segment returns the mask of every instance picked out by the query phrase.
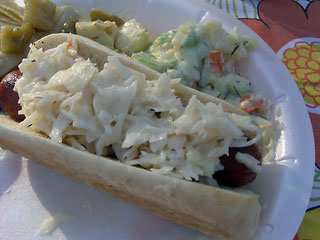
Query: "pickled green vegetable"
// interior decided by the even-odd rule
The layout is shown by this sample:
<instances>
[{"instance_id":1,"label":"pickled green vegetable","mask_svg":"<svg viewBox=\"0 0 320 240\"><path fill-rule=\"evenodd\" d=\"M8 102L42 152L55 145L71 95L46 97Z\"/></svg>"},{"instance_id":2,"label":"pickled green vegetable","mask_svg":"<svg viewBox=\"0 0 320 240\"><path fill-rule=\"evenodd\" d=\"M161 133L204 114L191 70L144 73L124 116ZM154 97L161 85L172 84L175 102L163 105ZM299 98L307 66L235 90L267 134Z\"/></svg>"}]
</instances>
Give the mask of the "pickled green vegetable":
<instances>
[{"instance_id":1,"label":"pickled green vegetable","mask_svg":"<svg viewBox=\"0 0 320 240\"><path fill-rule=\"evenodd\" d=\"M130 56L134 53L141 52L139 51L144 51L149 44L150 42L150 33L138 22L134 19L130 19L132 20L127 21L124 25L120 27L118 32L117 35L115 43L116 48L121 52L126 54Z\"/></svg>"},{"instance_id":2,"label":"pickled green vegetable","mask_svg":"<svg viewBox=\"0 0 320 240\"><path fill-rule=\"evenodd\" d=\"M78 22L75 20L70 20L72 21L68 21L63 24L61 32L64 33L71 33L76 34L76 29L75 24Z\"/></svg>"},{"instance_id":3,"label":"pickled green vegetable","mask_svg":"<svg viewBox=\"0 0 320 240\"><path fill-rule=\"evenodd\" d=\"M25 0L25 5L24 22L32 24L34 28L45 31L52 29L54 25L54 17L56 9L56 4L52 3L51 1L45 0Z\"/></svg>"},{"instance_id":4,"label":"pickled green vegetable","mask_svg":"<svg viewBox=\"0 0 320 240\"><path fill-rule=\"evenodd\" d=\"M164 65L160 63L150 54L148 54L144 52L140 52L138 53L134 53L132 56L132 58L145 65L161 73L165 71L166 69L165 65Z\"/></svg>"},{"instance_id":5,"label":"pickled green vegetable","mask_svg":"<svg viewBox=\"0 0 320 240\"><path fill-rule=\"evenodd\" d=\"M20 27L8 26L2 26L1 29L1 48L2 52L7 53L14 53L16 54L23 53L28 45L31 38L33 34L33 29L31 25L29 24L25 24Z\"/></svg>"},{"instance_id":6,"label":"pickled green vegetable","mask_svg":"<svg viewBox=\"0 0 320 240\"><path fill-rule=\"evenodd\" d=\"M24 9L12 0L0 0L0 16L5 18L9 19L14 22L19 23L21 24L23 20Z\"/></svg>"},{"instance_id":7,"label":"pickled green vegetable","mask_svg":"<svg viewBox=\"0 0 320 240\"><path fill-rule=\"evenodd\" d=\"M100 20L104 22L104 21L108 21L115 22L117 26L120 26L124 24L126 22L117 16L100 10L93 8L90 12L90 17L91 21L93 21Z\"/></svg>"},{"instance_id":8,"label":"pickled green vegetable","mask_svg":"<svg viewBox=\"0 0 320 240\"><path fill-rule=\"evenodd\" d=\"M1 15L1 12L0 15L0 25L10 25L17 26L21 26L21 22L18 22L11 19L5 16Z\"/></svg>"},{"instance_id":9,"label":"pickled green vegetable","mask_svg":"<svg viewBox=\"0 0 320 240\"><path fill-rule=\"evenodd\" d=\"M109 21L104 22L97 20L98 21L90 22L78 22L75 24L76 32L79 35L86 37L95 41L103 45L113 49L114 47L114 42L116 34L118 30L118 28L114 22L107 22Z\"/></svg>"}]
</instances>

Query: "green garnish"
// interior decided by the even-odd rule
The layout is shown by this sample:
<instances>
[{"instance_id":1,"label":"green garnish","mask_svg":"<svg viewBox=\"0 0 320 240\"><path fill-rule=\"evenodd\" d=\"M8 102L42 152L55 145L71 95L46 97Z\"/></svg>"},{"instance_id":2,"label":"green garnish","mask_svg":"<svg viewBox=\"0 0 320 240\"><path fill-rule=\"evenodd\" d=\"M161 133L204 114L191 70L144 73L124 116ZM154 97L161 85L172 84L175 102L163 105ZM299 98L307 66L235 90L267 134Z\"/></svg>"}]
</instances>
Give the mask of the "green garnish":
<instances>
[{"instance_id":1,"label":"green garnish","mask_svg":"<svg viewBox=\"0 0 320 240\"><path fill-rule=\"evenodd\" d=\"M199 36L198 36L193 32L191 32L184 40L181 45L181 48L191 48L197 46L199 44L200 40Z\"/></svg>"},{"instance_id":2,"label":"green garnish","mask_svg":"<svg viewBox=\"0 0 320 240\"><path fill-rule=\"evenodd\" d=\"M164 65L159 62L150 54L148 54L144 52L140 52L138 53L134 53L132 56L132 58L145 65L146 65L151 68L161 73L165 71L166 69L165 65Z\"/></svg>"},{"instance_id":3,"label":"green garnish","mask_svg":"<svg viewBox=\"0 0 320 240\"><path fill-rule=\"evenodd\" d=\"M233 55L239 47L239 44L236 44L236 46L231 53L230 56L234 56Z\"/></svg>"},{"instance_id":4,"label":"green garnish","mask_svg":"<svg viewBox=\"0 0 320 240\"><path fill-rule=\"evenodd\" d=\"M234 84L233 87L233 88L236 94L240 97L242 97L235 86Z\"/></svg>"}]
</instances>

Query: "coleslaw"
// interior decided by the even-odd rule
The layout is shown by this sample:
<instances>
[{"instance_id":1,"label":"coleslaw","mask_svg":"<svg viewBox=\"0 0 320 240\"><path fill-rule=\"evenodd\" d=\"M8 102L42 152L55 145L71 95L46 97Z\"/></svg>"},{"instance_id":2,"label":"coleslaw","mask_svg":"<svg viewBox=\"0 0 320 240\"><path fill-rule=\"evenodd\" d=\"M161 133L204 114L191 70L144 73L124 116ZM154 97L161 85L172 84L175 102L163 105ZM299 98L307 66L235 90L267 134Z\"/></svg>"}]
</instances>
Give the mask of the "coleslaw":
<instances>
[{"instance_id":1,"label":"coleslaw","mask_svg":"<svg viewBox=\"0 0 320 240\"><path fill-rule=\"evenodd\" d=\"M165 73L161 75L159 79L151 81L146 79L145 75L121 64L117 57L110 56L102 71L98 71L94 63L81 57L77 52L77 44L72 39L54 48L44 51L32 46L28 58L23 60L19 67L24 76L16 82L15 89L20 96L21 112L27 117L20 124L44 133L50 137L53 141L66 144L83 151L105 156L114 156L119 160L127 164L140 166L146 169L162 174L190 180L198 180L200 176L211 177L216 170L221 168L218 157L228 153L229 147L243 147L258 143L262 135L261 130L250 116L242 116L224 111L223 106L212 103L203 104L194 95L185 106L174 93L172 86L179 83L179 79L172 79Z\"/></svg>"}]
</instances>

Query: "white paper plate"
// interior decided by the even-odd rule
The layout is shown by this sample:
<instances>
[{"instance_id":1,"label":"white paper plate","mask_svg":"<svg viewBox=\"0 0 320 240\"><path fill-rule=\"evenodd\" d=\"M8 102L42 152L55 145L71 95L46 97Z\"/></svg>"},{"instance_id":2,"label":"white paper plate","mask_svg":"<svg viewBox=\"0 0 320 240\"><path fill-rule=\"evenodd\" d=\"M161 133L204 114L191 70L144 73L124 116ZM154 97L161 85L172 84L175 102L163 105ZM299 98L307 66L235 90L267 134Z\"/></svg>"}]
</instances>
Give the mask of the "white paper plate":
<instances>
[{"instance_id":1,"label":"white paper plate","mask_svg":"<svg viewBox=\"0 0 320 240\"><path fill-rule=\"evenodd\" d=\"M251 35L257 38L259 42L259 48L238 65L238 71L252 81L254 90L268 97L280 110L280 114L276 119L284 124L284 129L281 133L281 138L277 150L276 161L263 166L263 171L249 187L259 195L263 210L259 229L254 239L265 240L289 240L293 238L304 215L311 191L314 165L314 147L312 130L304 103L294 82L285 67L274 53L259 37L243 24L237 20L201 0L172 1L168 0L126 0L120 1L86 0L62 1L69 3L84 13L93 7L115 12L127 20L134 17L139 21L151 32L153 37L188 21L197 22L211 18L219 19L227 30L237 25L241 33ZM86 186L45 168L33 162L6 152L0 158L0 235L2 239L78 239L128 239L132 240L139 239L210 239L200 233L165 220L122 201ZM60 225L51 235L43 236L38 236L37 231L45 219L58 213L68 214L76 218L73 222Z\"/></svg>"}]
</instances>

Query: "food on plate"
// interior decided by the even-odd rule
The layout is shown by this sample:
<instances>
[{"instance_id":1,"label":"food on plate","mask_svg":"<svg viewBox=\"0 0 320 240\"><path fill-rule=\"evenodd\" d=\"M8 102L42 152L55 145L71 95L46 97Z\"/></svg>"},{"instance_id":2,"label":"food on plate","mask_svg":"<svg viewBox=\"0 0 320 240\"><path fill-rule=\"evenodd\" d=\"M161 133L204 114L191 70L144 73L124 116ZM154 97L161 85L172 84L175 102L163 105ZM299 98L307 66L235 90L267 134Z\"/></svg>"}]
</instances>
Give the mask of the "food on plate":
<instances>
[{"instance_id":1,"label":"food on plate","mask_svg":"<svg viewBox=\"0 0 320 240\"><path fill-rule=\"evenodd\" d=\"M257 227L261 209L257 195L244 190L224 188L217 184L212 175L225 169L236 172L234 168L223 162L239 162L246 168L240 169L239 185L248 184L246 172L250 172L249 183L261 169L261 155L266 147L263 131L257 117L247 115L234 106L187 87L180 84L178 79L171 79L167 73L160 74L87 38L69 34L54 34L41 39L32 46L29 56L18 66L23 75L17 82L15 86L25 119L19 124L2 115L0 130L0 145L5 148L39 162L44 165L126 200L162 216L193 228L229 239L246 239L253 235ZM232 159L228 160L229 151Z\"/></svg>"},{"instance_id":2,"label":"food on plate","mask_svg":"<svg viewBox=\"0 0 320 240\"><path fill-rule=\"evenodd\" d=\"M115 22L118 27L122 26L125 22L124 20L113 14L93 8L90 12L90 20L93 21L99 20L104 22L106 21Z\"/></svg>"},{"instance_id":3,"label":"food on plate","mask_svg":"<svg viewBox=\"0 0 320 240\"><path fill-rule=\"evenodd\" d=\"M11 25L15 25L16 26L21 25L21 24L23 20L24 9L11 0L1 0L0 3L0 22Z\"/></svg>"},{"instance_id":4,"label":"food on plate","mask_svg":"<svg viewBox=\"0 0 320 240\"><path fill-rule=\"evenodd\" d=\"M97 21L87 22L79 22L75 23L75 26L76 34L86 37L95 41L101 44L110 48L114 49L114 44L116 35L118 31L118 29L117 25L113 22L108 21L104 22L103 22L99 20L95 20Z\"/></svg>"},{"instance_id":5,"label":"food on plate","mask_svg":"<svg viewBox=\"0 0 320 240\"><path fill-rule=\"evenodd\" d=\"M253 38L239 33L236 27L230 32L224 30L221 23L215 20L208 20L198 23L189 22L181 25L176 29L161 34L152 41L147 29L134 18L126 21L113 14L94 8L90 10L90 19L83 18L70 6L58 7L48 0L35 0L27 1L24 9L7 0L3 1L11 4L17 13L15 19L6 10L7 18L12 17L19 26L18 28L28 29L27 34L15 31L15 36L3 37L7 43L15 43L19 48L8 47L1 50L6 53L23 53L27 46L31 37L29 29L31 23L35 32L31 42L43 36L54 32L73 33L86 37L115 50L133 57L137 61L161 73L166 72L173 78L180 77L183 84L234 104L251 115L257 115L268 119L270 107L269 100L265 97L252 93L249 80L235 72L235 63L247 56L249 52L255 49L258 42ZM6 69L0 72L0 77L11 69ZM11 36L15 25L14 23L10 31ZM15 41L18 36L23 36L19 41ZM13 60L11 70L15 67ZM20 15L24 16L23 21Z\"/></svg>"},{"instance_id":6,"label":"food on plate","mask_svg":"<svg viewBox=\"0 0 320 240\"><path fill-rule=\"evenodd\" d=\"M37 235L46 235L50 234L60 225L72 222L73 221L77 218L76 217L65 213L58 213L46 219L41 225L37 232Z\"/></svg>"},{"instance_id":7,"label":"food on plate","mask_svg":"<svg viewBox=\"0 0 320 240\"><path fill-rule=\"evenodd\" d=\"M244 111L250 114L255 113L258 115L264 115L268 110L270 106L269 100L259 94L253 94L251 93L241 98L240 101L239 107Z\"/></svg>"},{"instance_id":8,"label":"food on plate","mask_svg":"<svg viewBox=\"0 0 320 240\"><path fill-rule=\"evenodd\" d=\"M110 20L102 21L100 19L93 21L80 21L75 24L76 34L86 37L99 43L110 48L115 49L130 56L134 53L139 52L143 50L147 47L150 42L149 32L138 22L134 18L120 25L120 27L114 19ZM91 10L90 14L93 12Z\"/></svg>"},{"instance_id":9,"label":"food on plate","mask_svg":"<svg viewBox=\"0 0 320 240\"><path fill-rule=\"evenodd\" d=\"M0 109L1 109L9 115L9 116L17 121L21 121L25 118L24 115L18 114L18 111L21 110L21 106L18 103L19 97L17 93L13 89L15 85L15 83L22 75L20 71L19 70L15 70L11 72L4 76L0 83Z\"/></svg>"},{"instance_id":10,"label":"food on plate","mask_svg":"<svg viewBox=\"0 0 320 240\"><path fill-rule=\"evenodd\" d=\"M0 20L2 35L1 40L0 63L4 62L0 72L0 78L11 70L15 68L28 51L29 42L33 42L42 37L51 33L56 33L60 32L77 34L88 38L98 42L103 45L129 55L135 52L144 50L150 42L149 33L141 24L134 19L126 22L115 15L96 9L90 10L90 20L83 17L70 5L66 5L60 7L48 0L35 0L25 1L25 8L21 7L11 0L1 0L0 5L0 12L3 16Z\"/></svg>"},{"instance_id":11,"label":"food on plate","mask_svg":"<svg viewBox=\"0 0 320 240\"><path fill-rule=\"evenodd\" d=\"M261 165L261 154L256 144L250 146L238 148L234 147L230 147L228 151L228 155L226 154L219 158L220 162L224 169L220 169L214 173L212 177L217 180L218 184L226 186L235 187L239 187L247 184L253 181L261 170L260 163ZM257 164L256 160L259 160L259 163Z\"/></svg>"},{"instance_id":12,"label":"food on plate","mask_svg":"<svg viewBox=\"0 0 320 240\"><path fill-rule=\"evenodd\" d=\"M222 107L212 104L203 105L194 95L184 106L170 88L170 78L164 74L155 81L148 81L142 76L125 68L114 58L109 57L108 62L100 72L93 64L76 54L77 48L72 41L67 42L57 47L44 52L32 46L27 59L23 59L19 67L23 75L16 83L15 88L19 95L19 102L22 107L21 113L26 117L20 125L45 133L53 141L70 145L75 148L99 155L114 155L121 161L131 165L139 165L147 169L160 173L190 180L199 180L199 176L210 177L218 168L223 169L219 164L219 157L227 155L230 147L247 147L258 143L261 137L260 129L249 116L242 116L224 111ZM257 165L260 164L261 158L257 153L255 157L246 153L240 153L243 157ZM233 157L239 161L238 153Z\"/></svg>"},{"instance_id":13,"label":"food on plate","mask_svg":"<svg viewBox=\"0 0 320 240\"><path fill-rule=\"evenodd\" d=\"M0 78L2 77L18 66L19 63L21 63L22 58L25 57L25 54L11 54L3 53L1 50L0 53L0 66L1 64L0 73Z\"/></svg>"},{"instance_id":14,"label":"food on plate","mask_svg":"<svg viewBox=\"0 0 320 240\"><path fill-rule=\"evenodd\" d=\"M25 8L20 7L15 1L9 0L0 0L0 17L1 35L0 66L1 64L0 73L0 77L2 77L16 67L21 62L22 58L26 56L29 49L28 47L30 43L35 41L40 38L53 32L70 31L71 22L75 22L79 20L79 14L75 9L70 6L66 6L58 7L50 1L46 0L35 0L25 1Z\"/></svg>"},{"instance_id":15,"label":"food on plate","mask_svg":"<svg viewBox=\"0 0 320 240\"><path fill-rule=\"evenodd\" d=\"M31 25L29 24L24 24L26 25L18 26L3 26L1 29L1 49L3 53L15 53L19 54L25 52L25 48L26 46L29 42L33 34L33 29Z\"/></svg>"},{"instance_id":16,"label":"food on plate","mask_svg":"<svg viewBox=\"0 0 320 240\"><path fill-rule=\"evenodd\" d=\"M56 10L56 4L55 4L48 0L27 0L25 2L24 17L23 21L30 24L35 28L39 30L46 31L50 30L53 28L54 24L54 18Z\"/></svg>"},{"instance_id":17,"label":"food on plate","mask_svg":"<svg viewBox=\"0 0 320 240\"><path fill-rule=\"evenodd\" d=\"M121 52L126 54L131 55L136 52L138 52L144 50L150 42L149 36L149 32L138 22L134 19L131 19L123 24L120 28L116 38L115 45L117 49Z\"/></svg>"},{"instance_id":18,"label":"food on plate","mask_svg":"<svg viewBox=\"0 0 320 240\"><path fill-rule=\"evenodd\" d=\"M96 9L90 10L90 20L82 18L78 12L70 6L59 7L47 0L43 1L36 0L26 1L26 9L19 7L12 1L0 0L2 32L0 59L0 77L7 73L0 83L0 108L16 121L22 121L19 125L6 116L0 114L0 145L58 171L182 224L229 239L246 239L253 234L257 226L261 209L257 195L237 188L252 182L260 171L263 162L274 157L277 129L275 123L266 120L270 105L267 98L251 92L249 80L237 74L234 69L235 62L245 57L257 44L255 39L239 34L236 28L229 33L224 30L220 22L209 20L196 24L187 23L152 40L147 30L135 19L126 21L112 14ZM32 45L28 56L19 66L20 71L8 72L17 66L29 50L28 43L54 32L74 33L81 36L62 34L49 35Z\"/></svg>"},{"instance_id":19,"label":"food on plate","mask_svg":"<svg viewBox=\"0 0 320 240\"><path fill-rule=\"evenodd\" d=\"M1 0L0 3L0 27L4 25L13 26L20 26L22 25L23 17L23 13L24 9L16 4L16 3L10 0ZM22 54L7 54L0 51L0 77L2 77L11 70L17 67L17 66L21 61L21 59L26 55Z\"/></svg>"},{"instance_id":20,"label":"food on plate","mask_svg":"<svg viewBox=\"0 0 320 240\"><path fill-rule=\"evenodd\" d=\"M1 6L8 6L5 10L1 12L6 20L0 21L1 25L1 51L5 53L24 53L33 35L37 38L37 34L43 35L38 31L47 31L51 30L54 26L54 18L56 11L56 5L48 0L31 0L25 1L25 7L24 9L17 5L14 1L2 0L1 2L0 9L5 9ZM15 23L7 25L11 21L7 20L16 21Z\"/></svg>"},{"instance_id":21,"label":"food on plate","mask_svg":"<svg viewBox=\"0 0 320 240\"><path fill-rule=\"evenodd\" d=\"M235 63L243 58L247 57L248 53L256 48L258 42L254 38L244 35L239 34L236 27L230 32L225 31L220 22L213 20L207 20L196 24L189 22L178 27L178 29L169 31L160 35L142 52L135 53L132 57L138 61L160 72L167 72L173 77L181 77L182 83L212 96L223 99L233 104L239 106L241 98L245 97L249 94L254 95L251 91L250 86L250 81L235 72ZM266 116L269 109L266 107L263 112L259 111L258 114L262 116Z\"/></svg>"}]
</instances>

